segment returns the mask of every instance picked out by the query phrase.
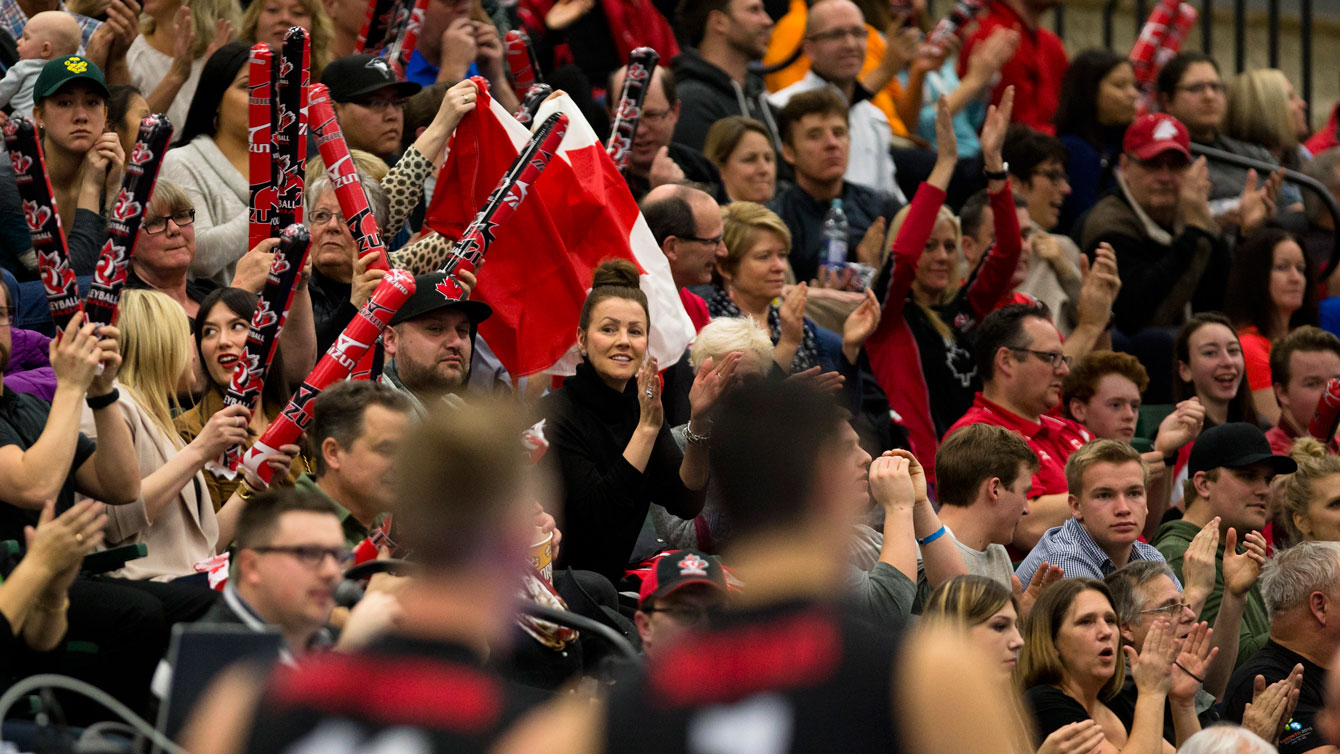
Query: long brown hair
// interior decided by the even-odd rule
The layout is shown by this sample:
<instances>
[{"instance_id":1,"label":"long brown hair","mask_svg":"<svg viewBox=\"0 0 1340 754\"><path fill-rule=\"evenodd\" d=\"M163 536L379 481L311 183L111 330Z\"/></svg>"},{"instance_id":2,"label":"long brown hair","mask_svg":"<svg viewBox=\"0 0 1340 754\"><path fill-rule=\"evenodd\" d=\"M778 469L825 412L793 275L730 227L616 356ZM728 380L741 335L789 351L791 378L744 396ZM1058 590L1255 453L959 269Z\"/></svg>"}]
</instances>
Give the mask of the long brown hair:
<instances>
[{"instance_id":1,"label":"long brown hair","mask_svg":"<svg viewBox=\"0 0 1340 754\"><path fill-rule=\"evenodd\" d=\"M1062 682L1066 669L1056 646L1056 638L1067 613L1077 597L1088 590L1102 593L1116 614L1115 602L1106 584L1099 580L1083 578L1065 578L1047 588L1032 608L1024 627L1024 645L1015 674L1024 689L1039 685L1056 685ZM1113 675L1101 689L1099 698L1110 699L1122 688L1125 676L1125 665L1118 653ZM1114 633L1120 637L1119 629L1113 628Z\"/></svg>"}]
</instances>

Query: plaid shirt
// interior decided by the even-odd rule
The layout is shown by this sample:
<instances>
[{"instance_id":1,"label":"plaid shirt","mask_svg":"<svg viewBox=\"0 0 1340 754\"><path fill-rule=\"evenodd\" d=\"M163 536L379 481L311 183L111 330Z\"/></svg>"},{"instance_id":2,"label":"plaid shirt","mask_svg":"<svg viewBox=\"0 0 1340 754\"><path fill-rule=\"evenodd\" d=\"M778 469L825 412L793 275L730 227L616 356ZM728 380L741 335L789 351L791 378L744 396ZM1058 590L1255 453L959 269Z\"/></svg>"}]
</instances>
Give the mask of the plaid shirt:
<instances>
[{"instance_id":1,"label":"plaid shirt","mask_svg":"<svg viewBox=\"0 0 1340 754\"><path fill-rule=\"evenodd\" d=\"M29 19L15 0L0 0L0 28L7 30L16 42L20 38L23 29ZM83 54L94 31L100 26L102 22L76 13L70 13L80 25L82 36L80 54ZM68 12L64 3L60 1L54 10Z\"/></svg>"},{"instance_id":2,"label":"plaid shirt","mask_svg":"<svg viewBox=\"0 0 1340 754\"><path fill-rule=\"evenodd\" d=\"M1072 518L1066 521L1064 525L1049 529L1038 543L1016 569L1016 574L1023 585L1027 586L1043 561L1062 568L1066 578L1088 578L1101 579L1116 570L1115 564L1078 521ZM1136 540L1132 545L1128 563L1140 560L1165 562L1165 558L1154 546ZM1179 590L1183 587L1174 575L1174 580Z\"/></svg>"}]
</instances>

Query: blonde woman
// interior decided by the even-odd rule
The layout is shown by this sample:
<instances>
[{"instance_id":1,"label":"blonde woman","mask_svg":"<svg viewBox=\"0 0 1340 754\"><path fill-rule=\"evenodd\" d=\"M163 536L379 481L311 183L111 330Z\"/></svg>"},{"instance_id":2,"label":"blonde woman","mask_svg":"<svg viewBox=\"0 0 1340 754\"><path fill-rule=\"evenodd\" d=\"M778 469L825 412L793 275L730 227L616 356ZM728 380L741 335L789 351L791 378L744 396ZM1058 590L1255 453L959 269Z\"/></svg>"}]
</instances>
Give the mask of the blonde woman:
<instances>
[{"instance_id":1,"label":"blonde woman","mask_svg":"<svg viewBox=\"0 0 1340 754\"><path fill-rule=\"evenodd\" d=\"M1299 128L1306 130L1306 102L1299 97L1285 74L1277 69L1256 69L1238 74L1227 81L1227 111L1224 130L1227 136L1264 147L1285 168L1299 170L1311 156L1300 144ZM1279 205L1283 208L1301 210L1301 191L1287 182L1280 187Z\"/></svg>"},{"instance_id":2,"label":"blonde woman","mask_svg":"<svg viewBox=\"0 0 1340 754\"><path fill-rule=\"evenodd\" d=\"M284 36L290 27L298 26L308 30L310 41L310 69L311 81L318 82L326 65L334 58L332 51L333 27L330 19L319 0L253 0L243 14L240 38L249 45L261 42L267 43L276 51L281 49Z\"/></svg>"},{"instance_id":3,"label":"blonde woman","mask_svg":"<svg viewBox=\"0 0 1340 754\"><path fill-rule=\"evenodd\" d=\"M140 21L140 34L133 41L126 55L132 84L144 93L150 112L167 114L170 121L178 127L184 124L204 63L213 52L231 40L235 28L241 24L242 12L237 0L145 0Z\"/></svg>"},{"instance_id":4,"label":"blonde woman","mask_svg":"<svg viewBox=\"0 0 1340 754\"><path fill-rule=\"evenodd\" d=\"M242 406L227 407L215 413L191 443L183 443L172 423L175 396L188 379L192 348L187 318L180 305L166 294L145 290L128 290L123 293L118 324L122 332L123 362L118 378L119 396L117 403L130 430L142 478L140 499L131 505L107 507L106 542L110 546L132 543L146 543L149 555L129 562L114 575L130 579L168 581L185 577L198 580L193 565L227 548L246 497L236 492L216 516L202 468L231 444L246 444L248 411ZM286 446L285 453L269 461L279 473L286 474L297 447ZM96 440L96 428L91 409L84 408L81 431ZM259 488L259 482L250 477L244 485Z\"/></svg>"},{"instance_id":5,"label":"blonde woman","mask_svg":"<svg viewBox=\"0 0 1340 754\"><path fill-rule=\"evenodd\" d=\"M1289 454L1298 464L1297 472L1283 477L1278 490L1279 511L1276 515L1277 524L1275 545L1277 549L1303 541L1340 541L1340 508L1333 504L1340 495L1340 457L1329 453L1327 447L1314 438L1305 436L1295 441Z\"/></svg>"}]
</instances>

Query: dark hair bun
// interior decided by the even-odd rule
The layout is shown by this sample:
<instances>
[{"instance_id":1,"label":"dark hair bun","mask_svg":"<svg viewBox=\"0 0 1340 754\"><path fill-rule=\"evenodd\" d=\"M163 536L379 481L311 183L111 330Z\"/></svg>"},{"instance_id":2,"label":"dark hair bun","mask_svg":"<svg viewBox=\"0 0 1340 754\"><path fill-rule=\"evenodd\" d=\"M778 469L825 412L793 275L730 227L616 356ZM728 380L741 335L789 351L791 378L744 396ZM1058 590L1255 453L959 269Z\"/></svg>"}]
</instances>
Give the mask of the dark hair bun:
<instances>
[{"instance_id":1,"label":"dark hair bun","mask_svg":"<svg viewBox=\"0 0 1340 754\"><path fill-rule=\"evenodd\" d=\"M640 275L638 268L631 261L624 259L610 259L601 263L594 272L592 290L603 287L616 287L640 289L639 281Z\"/></svg>"}]
</instances>

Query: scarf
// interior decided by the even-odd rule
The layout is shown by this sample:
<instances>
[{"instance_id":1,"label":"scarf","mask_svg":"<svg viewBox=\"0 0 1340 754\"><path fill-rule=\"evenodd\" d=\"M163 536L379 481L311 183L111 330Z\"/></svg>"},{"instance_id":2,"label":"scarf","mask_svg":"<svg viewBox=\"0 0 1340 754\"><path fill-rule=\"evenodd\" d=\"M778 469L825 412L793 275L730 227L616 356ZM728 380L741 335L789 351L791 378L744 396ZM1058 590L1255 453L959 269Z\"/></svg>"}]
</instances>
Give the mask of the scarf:
<instances>
[{"instance_id":1,"label":"scarf","mask_svg":"<svg viewBox=\"0 0 1340 754\"><path fill-rule=\"evenodd\" d=\"M817 339L816 326L807 316L803 322L803 337L791 366L791 373L800 372L820 364L819 358L820 354ZM709 312L713 318L723 317L744 318L744 314L734 302L729 293L720 287L715 287L706 299ZM779 307L775 304L769 304L767 322L771 340L775 347L781 336Z\"/></svg>"}]
</instances>

